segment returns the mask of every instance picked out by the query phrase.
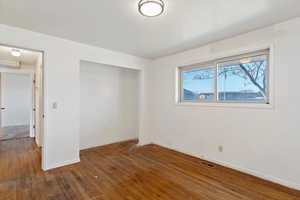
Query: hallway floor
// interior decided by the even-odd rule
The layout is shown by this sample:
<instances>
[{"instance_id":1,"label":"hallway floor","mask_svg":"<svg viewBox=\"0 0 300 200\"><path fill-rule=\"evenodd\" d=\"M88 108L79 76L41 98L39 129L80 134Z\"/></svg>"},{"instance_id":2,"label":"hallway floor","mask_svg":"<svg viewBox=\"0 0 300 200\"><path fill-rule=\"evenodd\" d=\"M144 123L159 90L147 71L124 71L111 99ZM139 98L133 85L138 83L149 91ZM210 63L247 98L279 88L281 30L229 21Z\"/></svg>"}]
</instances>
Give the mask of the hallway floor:
<instances>
[{"instance_id":1,"label":"hallway floor","mask_svg":"<svg viewBox=\"0 0 300 200\"><path fill-rule=\"evenodd\" d=\"M18 138L22 138L29 137L30 135L30 127L27 125L23 125L19 126L12 126L4 127L0 128L0 140L8 140Z\"/></svg>"}]
</instances>

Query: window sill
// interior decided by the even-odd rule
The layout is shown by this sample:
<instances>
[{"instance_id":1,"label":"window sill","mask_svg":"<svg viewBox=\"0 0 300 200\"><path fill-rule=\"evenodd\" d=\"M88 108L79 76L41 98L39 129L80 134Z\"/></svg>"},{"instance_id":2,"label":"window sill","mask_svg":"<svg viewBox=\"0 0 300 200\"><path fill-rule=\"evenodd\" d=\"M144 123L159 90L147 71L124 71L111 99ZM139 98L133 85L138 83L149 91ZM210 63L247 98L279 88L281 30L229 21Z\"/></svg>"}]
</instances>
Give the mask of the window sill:
<instances>
[{"instance_id":1,"label":"window sill","mask_svg":"<svg viewBox=\"0 0 300 200\"><path fill-rule=\"evenodd\" d=\"M274 108L275 107L271 104L250 103L227 103L203 102L178 102L174 104L177 106L190 106L207 107L225 108L241 108L256 109L260 109L273 110Z\"/></svg>"}]
</instances>

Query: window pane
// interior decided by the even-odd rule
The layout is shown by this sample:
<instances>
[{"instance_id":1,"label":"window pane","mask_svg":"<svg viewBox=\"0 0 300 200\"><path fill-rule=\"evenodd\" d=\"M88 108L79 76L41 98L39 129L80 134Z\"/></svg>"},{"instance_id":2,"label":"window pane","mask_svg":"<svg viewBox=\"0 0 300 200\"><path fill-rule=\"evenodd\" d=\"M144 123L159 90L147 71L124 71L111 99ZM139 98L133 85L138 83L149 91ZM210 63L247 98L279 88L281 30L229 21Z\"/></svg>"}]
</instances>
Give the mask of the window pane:
<instances>
[{"instance_id":1,"label":"window pane","mask_svg":"<svg viewBox=\"0 0 300 200\"><path fill-rule=\"evenodd\" d=\"M218 65L218 95L219 101L234 101L261 102L267 102L267 67L268 63L266 54L262 56L259 56L244 58L237 60L220 63Z\"/></svg>"},{"instance_id":2,"label":"window pane","mask_svg":"<svg viewBox=\"0 0 300 200\"><path fill-rule=\"evenodd\" d=\"M183 100L204 100L209 101L214 99L214 92L215 78L214 80L215 74L215 69L202 69L200 70L184 72L183 73Z\"/></svg>"}]
</instances>

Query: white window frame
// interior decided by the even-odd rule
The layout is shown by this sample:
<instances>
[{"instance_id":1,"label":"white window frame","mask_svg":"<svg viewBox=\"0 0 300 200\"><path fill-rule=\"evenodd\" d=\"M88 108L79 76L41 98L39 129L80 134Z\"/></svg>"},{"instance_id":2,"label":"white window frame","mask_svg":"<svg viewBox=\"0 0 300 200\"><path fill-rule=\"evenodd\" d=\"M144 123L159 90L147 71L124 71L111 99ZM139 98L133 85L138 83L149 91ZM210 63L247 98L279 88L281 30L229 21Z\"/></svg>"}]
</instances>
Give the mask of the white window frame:
<instances>
[{"instance_id":1,"label":"white window frame","mask_svg":"<svg viewBox=\"0 0 300 200\"><path fill-rule=\"evenodd\" d=\"M223 107L221 106L230 107L238 107L261 108L274 108L273 99L273 69L272 71L273 65L273 45L266 45L265 47L249 49L247 50L242 50L226 55L217 56L213 58L208 59L204 62L198 62L201 64L184 65L176 68L176 105L189 105L206 106ZM237 59L241 59L244 57L258 56L261 55L267 55L267 87L266 89L267 101L262 102L254 101L218 101L218 79L217 75L219 67L218 68L218 63ZM183 100L183 72L194 71L204 69L208 69L210 68L215 68L215 81L214 88L215 86L214 96L214 100ZM214 63L213 67L209 66Z\"/></svg>"}]
</instances>

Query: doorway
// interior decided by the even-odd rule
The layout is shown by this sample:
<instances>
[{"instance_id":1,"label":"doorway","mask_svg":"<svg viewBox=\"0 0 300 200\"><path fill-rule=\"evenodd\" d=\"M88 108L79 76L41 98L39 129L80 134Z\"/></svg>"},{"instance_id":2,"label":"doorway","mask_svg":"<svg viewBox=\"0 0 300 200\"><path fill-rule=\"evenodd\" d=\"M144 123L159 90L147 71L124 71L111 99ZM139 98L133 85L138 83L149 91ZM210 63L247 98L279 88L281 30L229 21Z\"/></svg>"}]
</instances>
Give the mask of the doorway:
<instances>
[{"instance_id":1,"label":"doorway","mask_svg":"<svg viewBox=\"0 0 300 200\"><path fill-rule=\"evenodd\" d=\"M38 147L42 147L43 125L43 54L42 52L19 48L4 45L0 45L0 142L4 142L8 140L15 140L23 138L33 139Z\"/></svg>"},{"instance_id":2,"label":"doorway","mask_svg":"<svg viewBox=\"0 0 300 200\"><path fill-rule=\"evenodd\" d=\"M140 73L138 70L130 69L98 63L94 63L85 61L81 61L80 64L80 148L81 150L104 145L138 138L139 126L139 102L140 92L139 79Z\"/></svg>"}]
</instances>

